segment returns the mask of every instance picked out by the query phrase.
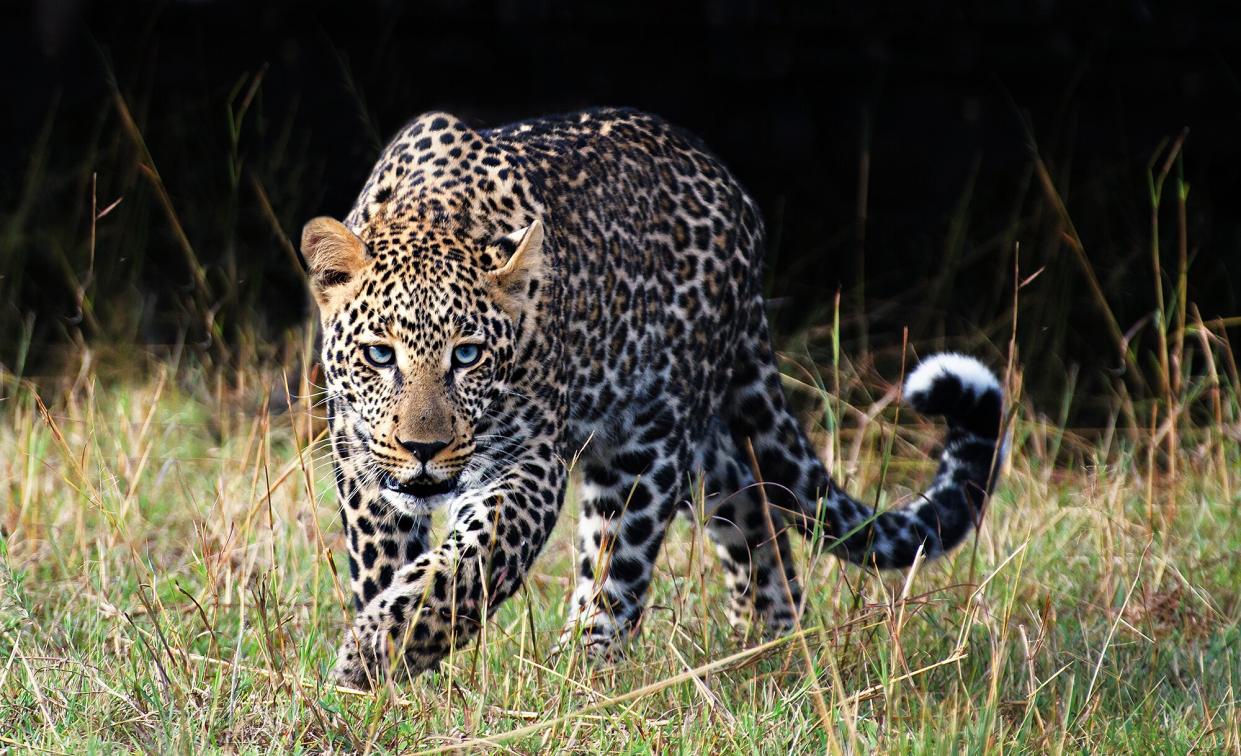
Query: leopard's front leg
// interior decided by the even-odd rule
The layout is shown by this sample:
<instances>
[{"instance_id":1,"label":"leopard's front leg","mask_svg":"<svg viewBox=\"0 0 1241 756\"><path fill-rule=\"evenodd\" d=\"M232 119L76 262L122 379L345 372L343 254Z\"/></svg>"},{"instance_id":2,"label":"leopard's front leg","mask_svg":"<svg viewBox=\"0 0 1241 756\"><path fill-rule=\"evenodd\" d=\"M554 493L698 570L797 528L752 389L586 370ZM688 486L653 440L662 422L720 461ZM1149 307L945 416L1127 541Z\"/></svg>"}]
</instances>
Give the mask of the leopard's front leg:
<instances>
[{"instance_id":1,"label":"leopard's front leg","mask_svg":"<svg viewBox=\"0 0 1241 756\"><path fill-rule=\"evenodd\" d=\"M428 545L430 518L426 514L416 516L398 513L384 502L374 475L360 469L358 461L361 455L356 451L363 445L354 432L352 422L338 411L334 403L329 403L329 421L332 427L333 466L339 503L349 558L350 591L354 610L359 611L382 591L389 587L398 571L424 553Z\"/></svg>"},{"instance_id":2,"label":"leopard's front leg","mask_svg":"<svg viewBox=\"0 0 1241 756\"><path fill-rule=\"evenodd\" d=\"M490 614L518 588L554 526L564 494L565 473L562 465L554 461L534 459L515 465L485 490L465 492L453 506L452 529L442 545L426 552L397 572L390 586L372 599L358 614L339 651L334 674L340 683L364 688L391 676L406 677L432 668L451 651L472 639Z\"/></svg>"},{"instance_id":3,"label":"leopard's front leg","mask_svg":"<svg viewBox=\"0 0 1241 756\"><path fill-rule=\"evenodd\" d=\"M338 681L354 687L365 688L390 677L404 678L432 668L456 645L472 637L483 617L481 589L486 568L478 559L484 552L483 542L456 531L442 547L425 553L399 572L393 584L358 612L338 652L334 674Z\"/></svg>"}]
</instances>

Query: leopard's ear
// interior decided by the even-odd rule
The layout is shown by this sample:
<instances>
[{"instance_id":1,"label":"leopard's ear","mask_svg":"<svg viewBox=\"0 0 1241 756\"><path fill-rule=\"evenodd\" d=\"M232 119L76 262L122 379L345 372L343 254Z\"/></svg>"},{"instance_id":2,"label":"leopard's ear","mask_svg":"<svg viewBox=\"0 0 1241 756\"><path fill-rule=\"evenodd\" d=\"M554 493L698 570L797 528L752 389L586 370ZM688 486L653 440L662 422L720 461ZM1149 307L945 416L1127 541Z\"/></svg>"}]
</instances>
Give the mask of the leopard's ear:
<instances>
[{"instance_id":1,"label":"leopard's ear","mask_svg":"<svg viewBox=\"0 0 1241 756\"><path fill-rule=\"evenodd\" d=\"M337 220L327 217L317 217L308 222L302 231L301 250L307 265L310 287L321 309L325 314L337 308L352 286L348 286L370 262L365 244L359 237Z\"/></svg>"},{"instance_id":2,"label":"leopard's ear","mask_svg":"<svg viewBox=\"0 0 1241 756\"><path fill-rule=\"evenodd\" d=\"M532 305L537 298L538 282L542 275L544 266L543 244L544 238L543 224L538 219L531 224L504 237L496 246L502 251L512 250L504 264L489 273L502 300L510 311L521 310Z\"/></svg>"}]
</instances>

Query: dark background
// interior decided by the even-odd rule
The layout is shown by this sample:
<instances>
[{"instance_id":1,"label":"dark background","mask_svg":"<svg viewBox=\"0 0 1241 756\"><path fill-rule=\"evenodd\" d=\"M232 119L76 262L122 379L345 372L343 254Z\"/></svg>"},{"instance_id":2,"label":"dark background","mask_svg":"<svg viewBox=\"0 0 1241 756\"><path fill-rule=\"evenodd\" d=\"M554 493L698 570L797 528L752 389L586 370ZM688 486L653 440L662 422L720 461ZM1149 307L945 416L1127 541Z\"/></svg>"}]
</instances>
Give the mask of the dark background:
<instances>
[{"instance_id":1,"label":"dark background","mask_svg":"<svg viewBox=\"0 0 1241 756\"><path fill-rule=\"evenodd\" d=\"M768 288L783 344L809 324L816 357L839 289L845 351L893 362L906 326L920 352L947 345L1001 359L1012 325L1014 251L1019 242L1021 276L1043 272L1022 291L1017 346L1035 399L1054 403L1074 373L1081 396L1108 397L1119 380L1137 391L1150 386L1155 300L1148 162L1188 127L1180 160L1172 162L1160 218L1164 293L1172 304L1177 255L1177 179L1187 181L1188 297L1207 319L1241 315L1241 93L1237 52L1241 26L1228 5L1057 2L779 4L733 0L693 3L426 2L264 4L226 1L109 3L80 1L6 6L0 49L6 115L0 121L0 362L36 373L62 369L81 345L132 344L199 355L216 364L274 354L310 312L299 271L274 226L296 241L302 222L319 213L343 217L384 141L413 114L439 107L486 124L602 104L629 105L656 112L704 137L764 207L771 238ZM1093 292L1050 195L1061 196L1107 305ZM1106 310L1132 338L1133 362L1126 371ZM124 198L98 225L91 262L92 174L99 208ZM144 145L165 189L143 171ZM166 195L186 239L182 243L160 194ZM1040 182L1035 158L1042 158L1052 185ZM268 196L275 220L263 210L256 185Z\"/></svg>"}]
</instances>

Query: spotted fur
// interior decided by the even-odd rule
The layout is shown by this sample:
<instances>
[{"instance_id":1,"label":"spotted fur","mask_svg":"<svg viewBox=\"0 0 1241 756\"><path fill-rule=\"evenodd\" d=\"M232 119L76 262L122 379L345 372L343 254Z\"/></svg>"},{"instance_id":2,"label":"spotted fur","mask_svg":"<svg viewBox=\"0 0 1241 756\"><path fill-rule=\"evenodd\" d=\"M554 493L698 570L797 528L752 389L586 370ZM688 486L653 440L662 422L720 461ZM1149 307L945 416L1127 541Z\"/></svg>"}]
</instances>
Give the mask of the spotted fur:
<instances>
[{"instance_id":1,"label":"spotted fur","mask_svg":"<svg viewBox=\"0 0 1241 756\"><path fill-rule=\"evenodd\" d=\"M571 458L581 472L578 579L563 640L605 656L638 627L645 595L668 522L697 479L707 495L707 526L730 585L732 623L781 633L795 620L802 591L788 548L787 530L824 534L837 556L880 568L909 565L920 547L932 557L955 546L979 519L992 484L1001 416L1001 388L989 371L968 357L938 358L916 373L907 398L921 411L947 415L949 432L935 481L910 507L876 513L835 486L786 404L770 344L760 285L764 232L756 205L718 160L693 137L646 113L609 109L545 118L480 131L443 112L427 114L409 123L386 148L345 223L320 218L307 225L302 243L322 324L322 358L330 392L330 427L357 614L338 655L336 677L354 685L425 670L475 634L490 612L516 591L558 519ZM449 506L450 532L434 549L428 541L429 511Z\"/></svg>"}]
</instances>

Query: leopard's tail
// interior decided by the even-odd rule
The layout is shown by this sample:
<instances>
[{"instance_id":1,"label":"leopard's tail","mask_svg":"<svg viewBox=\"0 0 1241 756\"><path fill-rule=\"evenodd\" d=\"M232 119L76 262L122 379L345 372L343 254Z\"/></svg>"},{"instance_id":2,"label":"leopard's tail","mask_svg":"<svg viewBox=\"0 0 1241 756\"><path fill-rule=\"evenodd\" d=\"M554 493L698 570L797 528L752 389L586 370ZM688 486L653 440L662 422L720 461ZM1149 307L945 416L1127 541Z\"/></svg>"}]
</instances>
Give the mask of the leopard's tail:
<instances>
[{"instance_id":1,"label":"leopard's tail","mask_svg":"<svg viewBox=\"0 0 1241 756\"><path fill-rule=\"evenodd\" d=\"M920 544L928 557L940 556L954 548L979 524L1007 450L1002 431L1003 393L997 377L978 360L961 354L943 353L926 358L907 378L904 390L905 401L921 414L945 416L948 430L936 475L929 488L908 506L875 513L869 506L854 499L830 481L816 518L830 525L835 544L834 553L854 562L888 569L912 565Z\"/></svg>"}]
</instances>

